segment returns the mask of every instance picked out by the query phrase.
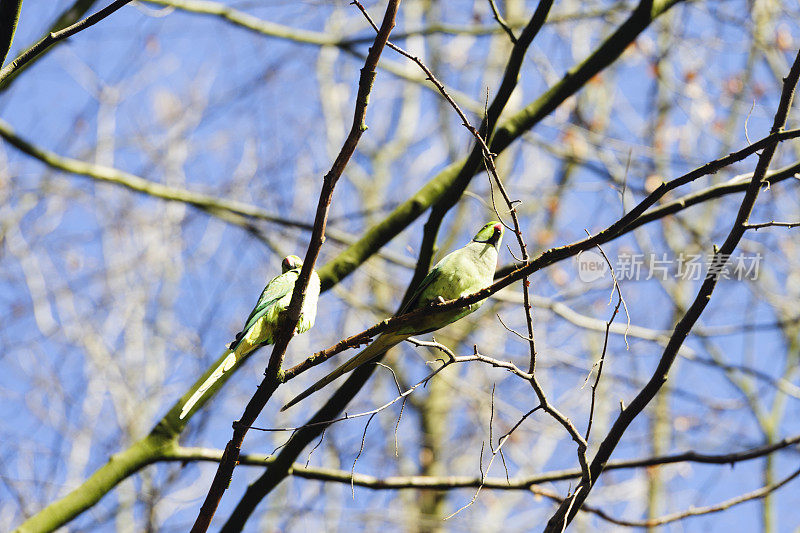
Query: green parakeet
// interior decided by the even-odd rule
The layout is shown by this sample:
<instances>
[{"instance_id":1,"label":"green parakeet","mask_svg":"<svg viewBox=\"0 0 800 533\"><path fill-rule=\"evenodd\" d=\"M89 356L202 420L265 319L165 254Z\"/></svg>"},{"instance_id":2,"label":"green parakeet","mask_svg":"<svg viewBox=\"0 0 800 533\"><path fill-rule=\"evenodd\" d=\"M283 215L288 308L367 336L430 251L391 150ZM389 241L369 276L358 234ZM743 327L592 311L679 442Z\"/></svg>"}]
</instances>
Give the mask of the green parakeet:
<instances>
[{"instance_id":1,"label":"green parakeet","mask_svg":"<svg viewBox=\"0 0 800 533\"><path fill-rule=\"evenodd\" d=\"M236 336L234 341L230 343L227 356L183 406L179 418L183 419L192 409L207 390L239 361L260 346L273 343L280 313L289 307L293 290L303 264L301 259L293 254L284 258L282 262L282 274L272 279L263 290L258 301L245 322L245 326ZM318 298L320 291L320 280L316 272L312 270L302 307L301 314L295 333L302 333L310 329L314 324Z\"/></svg>"},{"instance_id":2,"label":"green parakeet","mask_svg":"<svg viewBox=\"0 0 800 533\"><path fill-rule=\"evenodd\" d=\"M414 294L401 311L401 315L423 307L438 299L451 300L474 293L492 284L497 263L498 253L503 234L503 225L499 222L493 221L486 224L465 247L452 252L440 260L422 281ZM421 318L413 322L403 324L392 331L385 331L366 348L297 396L283 407L283 411L348 372L364 364L380 358L387 350L411 336L430 332L443 327L475 311L483 303L481 301L463 308L441 311Z\"/></svg>"}]
</instances>

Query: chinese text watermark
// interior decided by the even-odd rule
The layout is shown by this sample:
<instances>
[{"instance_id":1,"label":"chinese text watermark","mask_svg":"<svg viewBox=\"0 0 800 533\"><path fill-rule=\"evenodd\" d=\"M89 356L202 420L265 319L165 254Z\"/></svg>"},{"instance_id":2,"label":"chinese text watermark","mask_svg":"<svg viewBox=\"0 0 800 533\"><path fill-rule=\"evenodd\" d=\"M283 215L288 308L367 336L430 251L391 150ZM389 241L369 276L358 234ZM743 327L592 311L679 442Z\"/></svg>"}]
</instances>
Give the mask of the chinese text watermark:
<instances>
[{"instance_id":1,"label":"chinese text watermark","mask_svg":"<svg viewBox=\"0 0 800 533\"><path fill-rule=\"evenodd\" d=\"M656 254L632 253L619 254L612 266L617 280L665 280L669 277L688 281L705 279L708 274L718 279L751 280L757 279L763 257L760 253L752 254L741 254L734 257L724 254L688 254L682 253L670 258L667 253ZM609 276L609 264L603 256L593 251L585 251L578 255L577 260L578 275L580 280L588 283Z\"/></svg>"}]
</instances>

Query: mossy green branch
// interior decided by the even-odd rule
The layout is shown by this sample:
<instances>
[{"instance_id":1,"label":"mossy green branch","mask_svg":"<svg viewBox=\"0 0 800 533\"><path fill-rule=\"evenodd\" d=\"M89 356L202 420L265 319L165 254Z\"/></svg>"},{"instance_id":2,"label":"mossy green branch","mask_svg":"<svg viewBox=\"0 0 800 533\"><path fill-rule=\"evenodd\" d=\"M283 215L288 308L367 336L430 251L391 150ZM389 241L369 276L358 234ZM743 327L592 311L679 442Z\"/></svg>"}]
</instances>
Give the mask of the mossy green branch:
<instances>
[{"instance_id":1,"label":"mossy green branch","mask_svg":"<svg viewBox=\"0 0 800 533\"><path fill-rule=\"evenodd\" d=\"M491 148L493 152L500 153L522 134L530 129L586 84L589 80L618 59L629 45L659 16L682 0L673 0L655 3L651 0L643 0L632 13L629 18L590 55L584 61L570 69L559 81L537 99L500 126L492 139Z\"/></svg>"},{"instance_id":2,"label":"mossy green branch","mask_svg":"<svg viewBox=\"0 0 800 533\"><path fill-rule=\"evenodd\" d=\"M16 529L16 533L39 533L53 531L67 523L77 515L90 508L119 483L142 468L161 459L164 450L177 446L177 441L150 434L120 453L112 456L107 463L94 472L89 478L64 497L49 505L44 509L27 520Z\"/></svg>"},{"instance_id":3,"label":"mossy green branch","mask_svg":"<svg viewBox=\"0 0 800 533\"><path fill-rule=\"evenodd\" d=\"M19 526L15 531L19 533L38 533L54 531L94 505L118 484L141 469L153 463L168 460L176 455L178 448L178 437L195 412L214 395L217 391L243 363L247 358L239 360L232 371L225 373L206 393L182 421L179 415L184 404L222 362L229 352L225 352L193 385L170 409L145 437L135 443L125 450L112 456L107 463L99 468L81 484L63 497L53 502Z\"/></svg>"},{"instance_id":4,"label":"mossy green branch","mask_svg":"<svg viewBox=\"0 0 800 533\"><path fill-rule=\"evenodd\" d=\"M585 60L568 71L563 78L533 102L501 124L493 136L490 146L493 153L499 154L524 133L529 130L568 98L577 92L590 79L619 58L624 51L653 20L681 0L655 3L644 0L624 23L610 36ZM383 220L371 228L356 242L343 251L319 270L323 290L331 287L351 273L372 255L406 228L427 209L447 197L460 197L474 175L482 168L480 157L472 155L450 165L427 183L410 198L399 206Z\"/></svg>"},{"instance_id":5,"label":"mossy green branch","mask_svg":"<svg viewBox=\"0 0 800 533\"><path fill-rule=\"evenodd\" d=\"M27 66L38 58L54 45L96 24L133 0L115 0L107 6L87 17L61 30L49 32L40 40L25 50L16 58L0 70L0 87L4 84Z\"/></svg>"}]
</instances>

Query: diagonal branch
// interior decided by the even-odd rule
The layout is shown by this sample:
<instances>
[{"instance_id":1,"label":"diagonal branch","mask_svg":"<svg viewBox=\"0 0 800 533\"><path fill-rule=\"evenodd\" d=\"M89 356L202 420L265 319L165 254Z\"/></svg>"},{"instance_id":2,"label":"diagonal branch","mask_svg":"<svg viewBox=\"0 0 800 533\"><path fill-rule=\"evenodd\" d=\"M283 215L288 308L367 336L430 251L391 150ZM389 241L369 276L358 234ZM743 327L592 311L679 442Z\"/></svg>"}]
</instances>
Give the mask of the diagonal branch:
<instances>
[{"instance_id":1,"label":"diagonal branch","mask_svg":"<svg viewBox=\"0 0 800 533\"><path fill-rule=\"evenodd\" d=\"M694 301L678 323L649 381L628 406L622 410L600 446L591 464L591 480L582 480L572 495L564 500L549 521L545 531L552 533L563 531L577 513L628 427L656 395L666 381L668 373L677 355L678 350L709 302L718 280L716 273L709 272L700 288ZM769 166L775 153L778 143L777 138L764 146L732 227L722 246L715 253L715 257L729 257L747 230L747 223L760 191ZM774 118L770 137L779 134L785 126L800 73L800 51L784 81L779 105Z\"/></svg>"},{"instance_id":2,"label":"diagonal branch","mask_svg":"<svg viewBox=\"0 0 800 533\"><path fill-rule=\"evenodd\" d=\"M361 72L352 127L331 169L324 177L311 238L301 271L295 284L289 306L281 318L276 335L275 342L263 380L247 405L240 420L234 423L233 436L226 446L224 454L205 500L192 529L192 533L199 533L207 531L220 500L229 484L239 456L241 445L247 432L275 390L283 380L281 367L286 349L299 320L306 289L324 240L327 218L334 188L366 128L365 119L369 96L374 83L376 66L395 23L395 19L400 0L389 0L383 21Z\"/></svg>"},{"instance_id":3,"label":"diagonal branch","mask_svg":"<svg viewBox=\"0 0 800 533\"><path fill-rule=\"evenodd\" d=\"M222 220L251 230L253 220L261 220L307 231L313 230L313 224L276 215L252 204L205 194L178 187L166 185L144 178L116 168L91 163L63 156L34 144L23 138L6 122L0 119L0 136L17 149L54 169L122 187L131 191L167 201L180 202L194 207ZM328 229L326 233L332 240L345 244L352 244L355 238L341 231Z\"/></svg>"},{"instance_id":4,"label":"diagonal branch","mask_svg":"<svg viewBox=\"0 0 800 533\"><path fill-rule=\"evenodd\" d=\"M69 7L65 8L48 29L48 33L56 32L74 24L96 3L96 0L75 0ZM7 90L13 81L23 72L37 61L44 57L44 52L31 59L23 66L18 68L0 84L0 92ZM52 46L46 51L52 51Z\"/></svg>"},{"instance_id":5,"label":"diagonal branch","mask_svg":"<svg viewBox=\"0 0 800 533\"><path fill-rule=\"evenodd\" d=\"M51 32L42 39L26 50L10 63L0 70L0 87L17 71L21 69L27 64L54 44L67 38L89 27L106 18L122 7L132 0L116 0L106 7L78 22L58 31Z\"/></svg>"}]
</instances>

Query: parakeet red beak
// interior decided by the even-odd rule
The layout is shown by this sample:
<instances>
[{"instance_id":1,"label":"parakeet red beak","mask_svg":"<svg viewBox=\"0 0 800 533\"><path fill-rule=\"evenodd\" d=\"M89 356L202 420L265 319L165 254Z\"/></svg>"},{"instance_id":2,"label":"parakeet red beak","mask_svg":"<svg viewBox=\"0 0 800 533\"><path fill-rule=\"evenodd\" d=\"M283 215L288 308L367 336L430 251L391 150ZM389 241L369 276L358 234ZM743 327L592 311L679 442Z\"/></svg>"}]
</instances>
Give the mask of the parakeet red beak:
<instances>
[{"instance_id":1,"label":"parakeet red beak","mask_svg":"<svg viewBox=\"0 0 800 533\"><path fill-rule=\"evenodd\" d=\"M290 270L302 267L302 261L296 256L288 256L283 259L282 264L282 269L284 273Z\"/></svg>"},{"instance_id":2,"label":"parakeet red beak","mask_svg":"<svg viewBox=\"0 0 800 533\"><path fill-rule=\"evenodd\" d=\"M493 234L490 240L491 243L496 246L499 242L503 233L503 229L502 224L498 223L493 226Z\"/></svg>"}]
</instances>

